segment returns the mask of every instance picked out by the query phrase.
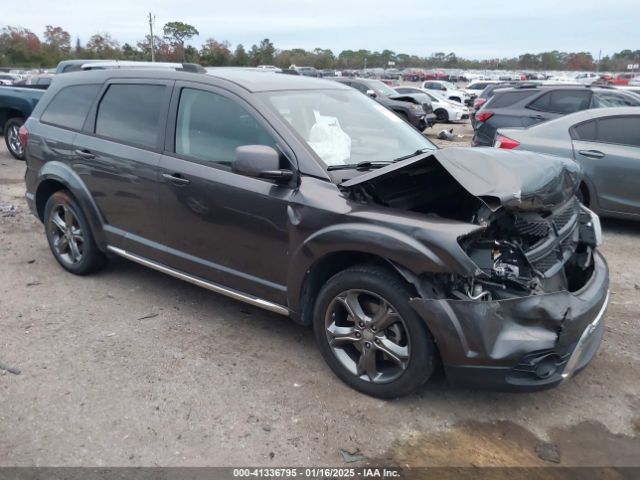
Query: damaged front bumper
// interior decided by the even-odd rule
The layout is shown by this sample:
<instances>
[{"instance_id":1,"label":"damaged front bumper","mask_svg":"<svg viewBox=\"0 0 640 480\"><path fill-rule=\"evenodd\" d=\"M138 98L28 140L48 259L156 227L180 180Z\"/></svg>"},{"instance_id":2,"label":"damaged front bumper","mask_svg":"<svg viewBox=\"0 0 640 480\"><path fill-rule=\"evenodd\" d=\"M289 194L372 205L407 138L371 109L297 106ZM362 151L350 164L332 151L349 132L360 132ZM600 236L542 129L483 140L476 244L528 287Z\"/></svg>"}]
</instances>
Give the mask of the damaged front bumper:
<instances>
[{"instance_id":1,"label":"damaged front bumper","mask_svg":"<svg viewBox=\"0 0 640 480\"><path fill-rule=\"evenodd\" d=\"M600 253L595 252L592 275L581 289L575 292L564 291L500 300L487 301L413 298L410 303L428 325L438 345L448 380L455 385L507 391L531 391L549 388L557 385L586 366L596 353L604 332L603 316L608 303L608 266Z\"/></svg>"}]
</instances>

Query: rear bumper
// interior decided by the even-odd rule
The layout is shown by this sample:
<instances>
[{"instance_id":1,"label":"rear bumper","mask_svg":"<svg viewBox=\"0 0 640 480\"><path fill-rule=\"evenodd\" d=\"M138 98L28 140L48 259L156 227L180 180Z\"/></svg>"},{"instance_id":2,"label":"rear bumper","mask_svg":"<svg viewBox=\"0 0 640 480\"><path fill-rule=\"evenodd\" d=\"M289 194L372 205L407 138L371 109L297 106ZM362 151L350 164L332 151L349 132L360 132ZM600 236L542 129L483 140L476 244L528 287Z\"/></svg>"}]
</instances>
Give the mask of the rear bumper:
<instances>
[{"instance_id":1,"label":"rear bumper","mask_svg":"<svg viewBox=\"0 0 640 480\"><path fill-rule=\"evenodd\" d=\"M608 301L608 267L603 257L596 252L591 277L578 292L562 291L513 299L491 301L412 299L411 304L427 324L435 338L439 348L448 380L454 385L506 391L534 391L554 387L579 372L591 361L598 349L604 333L604 316Z\"/></svg>"}]
</instances>

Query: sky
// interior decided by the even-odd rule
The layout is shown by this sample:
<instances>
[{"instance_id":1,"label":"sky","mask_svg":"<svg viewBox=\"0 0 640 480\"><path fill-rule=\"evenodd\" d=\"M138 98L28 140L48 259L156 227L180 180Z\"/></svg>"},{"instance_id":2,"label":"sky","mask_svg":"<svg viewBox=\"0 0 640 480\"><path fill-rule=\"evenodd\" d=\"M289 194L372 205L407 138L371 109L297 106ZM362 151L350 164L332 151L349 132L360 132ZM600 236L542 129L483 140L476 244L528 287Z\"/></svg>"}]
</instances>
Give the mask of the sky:
<instances>
[{"instance_id":1,"label":"sky","mask_svg":"<svg viewBox=\"0 0 640 480\"><path fill-rule=\"evenodd\" d=\"M167 21L180 21L194 25L201 34L189 42L198 47L209 38L229 41L234 46L241 42L247 48L265 38L271 39L278 48L331 48L336 54L345 49L390 50L395 52L428 56L435 52L454 52L459 56L476 59L508 57L551 50L591 52L595 58L625 49L640 50L640 5L637 0L518 0L509 2L493 0L405 0L401 2L348 0L155 0L146 2L142 0L0 0L0 28L9 25L26 27L41 36L46 25L63 26L71 35L73 44L78 36L84 44L93 33L106 31L121 43L129 42L134 45L149 31L147 16L150 11L155 15L155 29L159 34Z\"/></svg>"}]
</instances>

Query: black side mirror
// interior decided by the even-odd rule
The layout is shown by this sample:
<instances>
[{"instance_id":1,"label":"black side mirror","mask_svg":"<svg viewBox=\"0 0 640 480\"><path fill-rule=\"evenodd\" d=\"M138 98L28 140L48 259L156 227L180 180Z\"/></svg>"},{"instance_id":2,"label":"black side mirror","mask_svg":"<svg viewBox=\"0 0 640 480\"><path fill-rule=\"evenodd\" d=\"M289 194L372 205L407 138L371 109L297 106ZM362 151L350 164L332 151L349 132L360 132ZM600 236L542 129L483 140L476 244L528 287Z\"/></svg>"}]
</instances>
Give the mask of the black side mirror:
<instances>
[{"instance_id":1,"label":"black side mirror","mask_svg":"<svg viewBox=\"0 0 640 480\"><path fill-rule=\"evenodd\" d=\"M289 180L293 175L292 170L280 169L280 156L276 150L271 147L263 145L246 145L237 147L235 153L235 159L232 165L232 172L251 177L260 178L271 179L283 181Z\"/></svg>"}]
</instances>

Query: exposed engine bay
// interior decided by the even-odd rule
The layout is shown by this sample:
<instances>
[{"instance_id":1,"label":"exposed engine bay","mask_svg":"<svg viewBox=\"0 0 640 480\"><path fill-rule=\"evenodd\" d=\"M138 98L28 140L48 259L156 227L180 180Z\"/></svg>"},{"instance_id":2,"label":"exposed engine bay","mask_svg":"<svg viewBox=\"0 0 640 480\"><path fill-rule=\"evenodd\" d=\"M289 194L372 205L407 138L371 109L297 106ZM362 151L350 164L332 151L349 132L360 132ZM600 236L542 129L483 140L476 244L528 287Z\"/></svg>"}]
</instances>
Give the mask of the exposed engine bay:
<instances>
[{"instance_id":1,"label":"exposed engine bay","mask_svg":"<svg viewBox=\"0 0 640 480\"><path fill-rule=\"evenodd\" d=\"M425 158L382 175L369 174L340 185L352 200L466 222L485 227L472 235L458 239L460 245L481 272L472 278L450 277L438 279L437 289L444 298L467 300L499 300L566 290L577 291L588 281L593 267L593 255L600 233L598 217L580 204L574 194L580 182L578 166L535 154L523 155L524 165L501 164L494 150L483 155L482 148L472 152L456 148L438 151Z\"/></svg>"}]
</instances>

